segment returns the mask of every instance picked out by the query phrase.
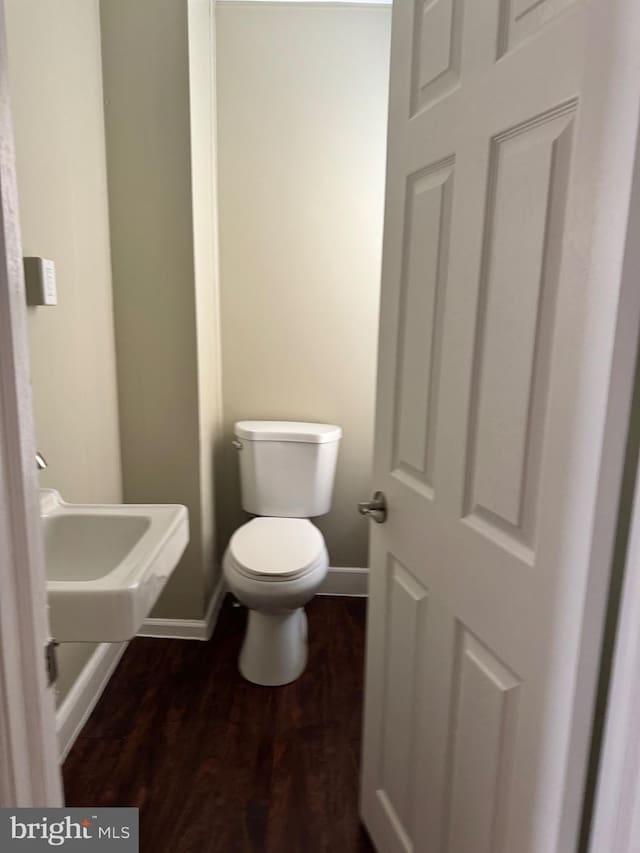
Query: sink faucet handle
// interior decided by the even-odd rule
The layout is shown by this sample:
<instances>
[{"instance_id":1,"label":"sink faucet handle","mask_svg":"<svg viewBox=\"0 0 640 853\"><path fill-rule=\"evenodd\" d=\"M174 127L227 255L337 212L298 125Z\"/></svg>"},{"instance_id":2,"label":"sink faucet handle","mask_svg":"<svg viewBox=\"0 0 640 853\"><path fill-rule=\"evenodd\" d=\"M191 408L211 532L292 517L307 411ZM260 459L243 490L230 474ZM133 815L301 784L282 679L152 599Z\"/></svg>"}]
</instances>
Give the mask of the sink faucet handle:
<instances>
[{"instance_id":1,"label":"sink faucet handle","mask_svg":"<svg viewBox=\"0 0 640 853\"><path fill-rule=\"evenodd\" d=\"M36 452L35 458L36 464L38 470L43 470L47 468L47 463L46 461L40 452Z\"/></svg>"}]
</instances>

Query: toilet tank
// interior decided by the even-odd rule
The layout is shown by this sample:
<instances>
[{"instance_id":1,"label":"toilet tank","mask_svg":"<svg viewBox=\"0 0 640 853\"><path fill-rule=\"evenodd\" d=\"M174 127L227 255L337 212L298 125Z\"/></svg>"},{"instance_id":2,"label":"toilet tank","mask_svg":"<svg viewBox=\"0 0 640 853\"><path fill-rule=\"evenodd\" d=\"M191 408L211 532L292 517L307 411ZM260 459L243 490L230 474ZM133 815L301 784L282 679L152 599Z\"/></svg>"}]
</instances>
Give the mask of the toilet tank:
<instances>
[{"instance_id":1,"label":"toilet tank","mask_svg":"<svg viewBox=\"0 0 640 853\"><path fill-rule=\"evenodd\" d=\"M342 433L341 427L326 424L286 421L239 421L235 425L241 481L242 505L246 512L260 516L310 518L325 514L330 510L339 443Z\"/></svg>"}]
</instances>

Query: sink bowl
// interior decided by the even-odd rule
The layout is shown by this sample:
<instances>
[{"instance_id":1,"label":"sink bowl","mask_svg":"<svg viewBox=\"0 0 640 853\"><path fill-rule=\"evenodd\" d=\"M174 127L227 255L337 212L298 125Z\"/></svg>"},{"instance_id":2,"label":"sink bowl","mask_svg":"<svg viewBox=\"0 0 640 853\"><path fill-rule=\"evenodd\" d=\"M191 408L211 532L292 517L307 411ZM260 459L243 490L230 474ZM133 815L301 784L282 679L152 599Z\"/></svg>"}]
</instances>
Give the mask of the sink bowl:
<instances>
[{"instance_id":1,"label":"sink bowl","mask_svg":"<svg viewBox=\"0 0 640 853\"><path fill-rule=\"evenodd\" d=\"M51 630L54 637L61 642L119 642L128 640L136 635L178 562L189 540L187 508L179 505L90 505L66 503L56 490L41 490L41 506Z\"/></svg>"}]
</instances>

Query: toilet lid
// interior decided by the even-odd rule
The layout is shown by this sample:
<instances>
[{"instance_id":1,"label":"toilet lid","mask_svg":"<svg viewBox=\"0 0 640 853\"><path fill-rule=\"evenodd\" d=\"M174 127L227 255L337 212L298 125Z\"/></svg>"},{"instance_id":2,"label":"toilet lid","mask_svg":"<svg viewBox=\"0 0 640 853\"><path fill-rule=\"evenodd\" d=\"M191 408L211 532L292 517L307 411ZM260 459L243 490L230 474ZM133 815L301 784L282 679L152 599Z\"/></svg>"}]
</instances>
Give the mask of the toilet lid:
<instances>
[{"instance_id":1,"label":"toilet lid","mask_svg":"<svg viewBox=\"0 0 640 853\"><path fill-rule=\"evenodd\" d=\"M251 574L270 577L274 579L291 577L303 574L314 567L325 555L324 540L321 533L312 523L305 519L262 517L252 520L241 527L233 534L229 546L229 551L234 563L241 569Z\"/></svg>"}]
</instances>

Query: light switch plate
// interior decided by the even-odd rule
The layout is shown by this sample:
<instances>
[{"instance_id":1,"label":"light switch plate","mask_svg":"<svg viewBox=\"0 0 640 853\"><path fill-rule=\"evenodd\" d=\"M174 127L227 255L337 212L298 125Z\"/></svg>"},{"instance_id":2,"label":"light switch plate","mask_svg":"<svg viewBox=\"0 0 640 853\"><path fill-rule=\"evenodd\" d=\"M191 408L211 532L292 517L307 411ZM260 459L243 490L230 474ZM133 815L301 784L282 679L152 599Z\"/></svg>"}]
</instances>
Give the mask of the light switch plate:
<instances>
[{"instance_id":1,"label":"light switch plate","mask_svg":"<svg viewBox=\"0 0 640 853\"><path fill-rule=\"evenodd\" d=\"M23 257L27 304L34 306L42 305L51 306L57 305L57 293L55 263L53 260L41 257Z\"/></svg>"}]
</instances>

